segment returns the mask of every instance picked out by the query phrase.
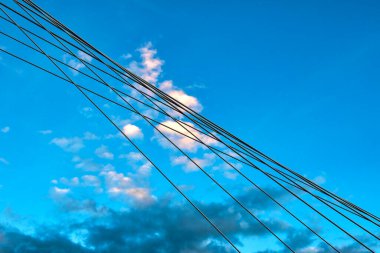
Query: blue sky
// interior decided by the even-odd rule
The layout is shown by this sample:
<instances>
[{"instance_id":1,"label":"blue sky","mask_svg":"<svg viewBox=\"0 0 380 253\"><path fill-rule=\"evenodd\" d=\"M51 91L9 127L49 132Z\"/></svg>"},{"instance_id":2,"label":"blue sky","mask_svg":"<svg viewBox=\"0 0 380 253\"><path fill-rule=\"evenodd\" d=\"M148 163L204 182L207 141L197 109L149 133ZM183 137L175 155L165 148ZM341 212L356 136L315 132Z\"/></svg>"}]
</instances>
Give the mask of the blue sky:
<instances>
[{"instance_id":1,"label":"blue sky","mask_svg":"<svg viewBox=\"0 0 380 253\"><path fill-rule=\"evenodd\" d=\"M169 89L191 96L193 104L202 114L276 159L362 207L376 214L380 213L378 194L380 123L379 80L380 4L376 1L251 1L193 1L189 2L167 1L92 1L54 0L40 5L72 29L123 65L152 80L158 86L170 80L176 88ZM100 244L85 240L85 235L73 235L60 225L67 223L80 225L99 216L102 223L114 225L111 216L126 220L151 214L157 208L171 212L161 203L163 199L181 200L168 185L156 174L139 158L133 159L134 150L122 140L114 136L116 132L83 98L75 89L52 77L1 54L0 59L0 206L2 223L18 229L25 235L37 235L40 230L66 233L70 247L77 252L104 247ZM226 204L222 194L191 173L180 161L173 162L173 153L165 148L146 126L137 124L130 118L124 116L117 119L121 125L137 125L141 130L132 129L136 141L160 160L160 151L172 160L165 165L174 167L168 172L178 178L178 182L189 187L189 194L208 208L210 203ZM266 242L242 234L241 246L247 253L265 249ZM223 173L218 176L235 194L243 194L238 187L244 184ZM111 191L118 187L127 191L126 198ZM5 37L0 37L0 47L10 47ZM131 179L133 183L124 189L122 183ZM211 160L198 152L199 159ZM115 115L120 111L109 109ZM133 216L133 210L142 215Z\"/></svg>"}]
</instances>

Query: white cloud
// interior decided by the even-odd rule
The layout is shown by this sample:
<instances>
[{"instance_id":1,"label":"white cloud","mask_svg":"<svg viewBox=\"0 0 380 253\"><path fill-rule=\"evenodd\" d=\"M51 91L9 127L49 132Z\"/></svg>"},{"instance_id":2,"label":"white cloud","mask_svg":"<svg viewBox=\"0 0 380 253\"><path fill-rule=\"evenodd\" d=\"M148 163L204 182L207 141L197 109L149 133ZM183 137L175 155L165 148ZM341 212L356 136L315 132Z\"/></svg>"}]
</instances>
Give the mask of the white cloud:
<instances>
[{"instance_id":1,"label":"white cloud","mask_svg":"<svg viewBox=\"0 0 380 253\"><path fill-rule=\"evenodd\" d=\"M144 177L149 176L152 168L152 166L150 162L148 162L142 154L137 152L129 152L131 153L119 155L119 158L124 159L125 159L135 165L139 164L137 167L137 172L136 176L140 176Z\"/></svg>"},{"instance_id":2,"label":"white cloud","mask_svg":"<svg viewBox=\"0 0 380 253\"><path fill-rule=\"evenodd\" d=\"M100 138L96 135L90 132L85 132L83 138L85 140L99 140Z\"/></svg>"},{"instance_id":3,"label":"white cloud","mask_svg":"<svg viewBox=\"0 0 380 253\"><path fill-rule=\"evenodd\" d=\"M124 60L128 60L128 59L132 58L132 54L128 53L129 54L124 54L121 56Z\"/></svg>"},{"instance_id":4,"label":"white cloud","mask_svg":"<svg viewBox=\"0 0 380 253\"><path fill-rule=\"evenodd\" d=\"M10 127L8 126L4 127L1 129L2 134L3 133L8 133L10 131Z\"/></svg>"},{"instance_id":5,"label":"white cloud","mask_svg":"<svg viewBox=\"0 0 380 253\"><path fill-rule=\"evenodd\" d=\"M78 186L80 182L79 183L79 179L78 177L74 177L70 179L63 177L61 178L60 178L59 182L64 185L69 186Z\"/></svg>"},{"instance_id":6,"label":"white cloud","mask_svg":"<svg viewBox=\"0 0 380 253\"><path fill-rule=\"evenodd\" d=\"M145 80L153 84L155 84L156 83L158 78L162 71L162 66L164 62L156 56L157 52L157 50L153 49L152 44L153 43L149 42L142 47L137 50L141 53L140 54L143 62L139 63L133 60L129 65L129 69L130 67L131 71L142 77Z\"/></svg>"},{"instance_id":7,"label":"white cloud","mask_svg":"<svg viewBox=\"0 0 380 253\"><path fill-rule=\"evenodd\" d=\"M104 171L100 174L103 175L105 178L105 182L108 189L117 189L121 188L123 189L131 186L132 184L132 180L131 178L126 176L122 173L118 173L114 171Z\"/></svg>"},{"instance_id":8,"label":"white cloud","mask_svg":"<svg viewBox=\"0 0 380 253\"><path fill-rule=\"evenodd\" d=\"M205 89L207 88L206 85L197 83L192 84L185 87L188 89Z\"/></svg>"},{"instance_id":9,"label":"white cloud","mask_svg":"<svg viewBox=\"0 0 380 253\"><path fill-rule=\"evenodd\" d=\"M68 188L60 188L55 186L54 188L53 186L51 193L53 197L54 198L58 198L62 197L66 195L70 192L70 189Z\"/></svg>"},{"instance_id":10,"label":"white cloud","mask_svg":"<svg viewBox=\"0 0 380 253\"><path fill-rule=\"evenodd\" d=\"M68 61L68 65L72 67L71 72L72 70L73 75L75 76L79 74L78 71L79 70L85 67L85 65L79 61L72 59L71 59Z\"/></svg>"},{"instance_id":11,"label":"white cloud","mask_svg":"<svg viewBox=\"0 0 380 253\"><path fill-rule=\"evenodd\" d=\"M129 137L129 138L134 139L141 139L143 138L143 134L140 128L135 125L131 124L128 124L123 127L123 133Z\"/></svg>"},{"instance_id":12,"label":"white cloud","mask_svg":"<svg viewBox=\"0 0 380 253\"><path fill-rule=\"evenodd\" d=\"M82 184L85 186L96 187L100 187L101 183L99 179L96 176L92 175L85 175L81 177L82 181Z\"/></svg>"},{"instance_id":13,"label":"white cloud","mask_svg":"<svg viewBox=\"0 0 380 253\"><path fill-rule=\"evenodd\" d=\"M197 112L201 112L203 108L201 104L197 98L193 96L187 94L182 90L174 86L172 80L167 80L160 83L159 88L163 91L165 92L173 98L177 100L186 106L192 109Z\"/></svg>"},{"instance_id":14,"label":"white cloud","mask_svg":"<svg viewBox=\"0 0 380 253\"><path fill-rule=\"evenodd\" d=\"M142 154L137 152L130 152L130 153L118 156L120 157L118 158L124 158L129 160L138 161L142 160L144 158Z\"/></svg>"},{"instance_id":15,"label":"white cloud","mask_svg":"<svg viewBox=\"0 0 380 253\"><path fill-rule=\"evenodd\" d=\"M192 158L193 162L185 156L181 156L172 158L171 162L174 166L178 165L182 165L185 172L191 172L199 170L199 169L195 164L199 166L203 169L212 165L213 165L215 159L215 155L210 153L205 153L202 158Z\"/></svg>"},{"instance_id":16,"label":"white cloud","mask_svg":"<svg viewBox=\"0 0 380 253\"><path fill-rule=\"evenodd\" d=\"M51 142L64 150L68 152L73 152L73 153L77 152L83 148L84 146L82 139L78 137L68 138L63 137L61 138L54 138Z\"/></svg>"},{"instance_id":17,"label":"white cloud","mask_svg":"<svg viewBox=\"0 0 380 253\"><path fill-rule=\"evenodd\" d=\"M129 64L129 69L136 74L152 84L156 85L160 76L162 73L162 65L165 63L161 59L157 57L157 50L153 48L152 44L153 43L149 42L139 49L140 55L142 60L141 62L133 61ZM159 84L159 88L178 101L197 112L200 112L203 108L201 104L197 98L193 96L189 95L181 89L178 88L173 85L173 81L169 80L165 80ZM138 92L133 89L132 94L134 96L138 96ZM151 95L151 92L142 87L139 88L141 89Z\"/></svg>"},{"instance_id":18,"label":"white cloud","mask_svg":"<svg viewBox=\"0 0 380 253\"><path fill-rule=\"evenodd\" d=\"M82 51L78 51L77 56L84 61L91 62L93 58L87 54Z\"/></svg>"},{"instance_id":19,"label":"white cloud","mask_svg":"<svg viewBox=\"0 0 380 253\"><path fill-rule=\"evenodd\" d=\"M81 109L80 112L80 113L86 117L87 118L91 118L93 115L93 109L90 107L85 107Z\"/></svg>"},{"instance_id":20,"label":"white cloud","mask_svg":"<svg viewBox=\"0 0 380 253\"><path fill-rule=\"evenodd\" d=\"M49 129L45 129L47 130L40 130L39 133L43 135L48 135L53 133L53 131Z\"/></svg>"},{"instance_id":21,"label":"white cloud","mask_svg":"<svg viewBox=\"0 0 380 253\"><path fill-rule=\"evenodd\" d=\"M103 170L100 174L104 179L107 192L110 196L119 198L122 200L133 200L134 203L139 204L147 204L151 203L155 199L151 193L150 189L146 187L137 186L136 183L141 184L140 180L137 182L133 179L137 176L141 175L141 172L127 176L123 173L112 170ZM145 163L142 167L148 168Z\"/></svg>"},{"instance_id":22,"label":"white cloud","mask_svg":"<svg viewBox=\"0 0 380 253\"><path fill-rule=\"evenodd\" d=\"M109 151L107 146L103 145L101 146L95 150L95 153L98 157L106 159L110 159L110 160L114 159L114 154Z\"/></svg>"},{"instance_id":23,"label":"white cloud","mask_svg":"<svg viewBox=\"0 0 380 253\"><path fill-rule=\"evenodd\" d=\"M64 62L68 64L68 65L72 67L71 71L73 74L75 76L79 74L78 70L82 69L86 67L81 61L67 54L66 53L63 57ZM90 62L92 61L92 57L81 51L78 51L77 54L78 58L84 61Z\"/></svg>"},{"instance_id":24,"label":"white cloud","mask_svg":"<svg viewBox=\"0 0 380 253\"><path fill-rule=\"evenodd\" d=\"M91 159L82 159L82 158L78 156L74 156L72 160L75 164L75 167L79 169L81 169L85 171L97 171L101 170L102 166L96 163ZM109 166L111 166L110 164Z\"/></svg>"},{"instance_id":25,"label":"white cloud","mask_svg":"<svg viewBox=\"0 0 380 253\"><path fill-rule=\"evenodd\" d=\"M180 148L184 150L192 152L196 152L200 147L205 148L205 146L198 142L194 140L195 136L204 143L208 145L214 145L219 143L212 138L201 133L188 126L195 127L192 123L188 122L184 122L189 126L184 125L183 122L181 125L175 121L169 120L157 126L158 130L159 130L164 134ZM160 133L156 133L156 137L161 145L165 147L171 147L173 148L171 144L166 140L162 137Z\"/></svg>"},{"instance_id":26,"label":"white cloud","mask_svg":"<svg viewBox=\"0 0 380 253\"><path fill-rule=\"evenodd\" d=\"M326 183L326 178L324 176L320 175L320 176L315 177L312 181L317 184L320 185L322 185Z\"/></svg>"},{"instance_id":27,"label":"white cloud","mask_svg":"<svg viewBox=\"0 0 380 253\"><path fill-rule=\"evenodd\" d=\"M152 164L149 162L147 162L143 164L138 168L138 174L141 176L149 176L152 168Z\"/></svg>"},{"instance_id":28,"label":"white cloud","mask_svg":"<svg viewBox=\"0 0 380 253\"><path fill-rule=\"evenodd\" d=\"M171 80L165 80L167 81L162 81L164 82L160 83L159 88L160 89L164 91L168 91L172 90L173 86L173 81Z\"/></svg>"},{"instance_id":29,"label":"white cloud","mask_svg":"<svg viewBox=\"0 0 380 253\"><path fill-rule=\"evenodd\" d=\"M64 150L64 151L69 152L75 153L79 151L85 147L84 142L85 141L96 140L100 139L99 137L94 134L90 132L85 132L83 136L84 137L58 137L51 140L51 143L56 145Z\"/></svg>"},{"instance_id":30,"label":"white cloud","mask_svg":"<svg viewBox=\"0 0 380 253\"><path fill-rule=\"evenodd\" d=\"M148 188L144 188L138 187L140 188L134 188L126 189L125 193L136 201L143 204L148 204L152 203L155 199L151 194L150 190Z\"/></svg>"},{"instance_id":31,"label":"white cloud","mask_svg":"<svg viewBox=\"0 0 380 253\"><path fill-rule=\"evenodd\" d=\"M173 91L169 91L168 94L169 95L180 102L184 105L192 109L197 112L200 112L203 108L198 99L192 96L186 94L184 91L180 90L171 90Z\"/></svg>"},{"instance_id":32,"label":"white cloud","mask_svg":"<svg viewBox=\"0 0 380 253\"><path fill-rule=\"evenodd\" d=\"M225 163L218 164L215 166L213 166L213 169L217 171L221 171L222 172L224 177L228 179L235 180L239 174L238 173L236 170L241 170L242 166L243 168L242 163L229 161L229 164Z\"/></svg>"},{"instance_id":33,"label":"white cloud","mask_svg":"<svg viewBox=\"0 0 380 253\"><path fill-rule=\"evenodd\" d=\"M238 174L230 171L225 171L223 174L225 178L232 179L230 180L235 180L237 178Z\"/></svg>"}]
</instances>

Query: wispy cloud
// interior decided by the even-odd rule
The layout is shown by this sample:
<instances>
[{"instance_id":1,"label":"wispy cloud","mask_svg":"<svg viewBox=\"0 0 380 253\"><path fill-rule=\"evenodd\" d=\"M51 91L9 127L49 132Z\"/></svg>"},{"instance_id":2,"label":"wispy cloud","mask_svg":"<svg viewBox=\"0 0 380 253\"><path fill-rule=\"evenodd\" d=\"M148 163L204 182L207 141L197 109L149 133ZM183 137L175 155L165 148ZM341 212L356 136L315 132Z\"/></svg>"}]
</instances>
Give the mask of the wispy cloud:
<instances>
[{"instance_id":1,"label":"wispy cloud","mask_svg":"<svg viewBox=\"0 0 380 253\"><path fill-rule=\"evenodd\" d=\"M2 128L1 129L0 131L3 133L8 133L10 131L10 127L8 126L6 126Z\"/></svg>"},{"instance_id":2,"label":"wispy cloud","mask_svg":"<svg viewBox=\"0 0 380 253\"><path fill-rule=\"evenodd\" d=\"M95 150L95 154L99 157L104 159L108 159L113 160L114 158L114 154L110 152L107 146L103 145L101 146Z\"/></svg>"},{"instance_id":3,"label":"wispy cloud","mask_svg":"<svg viewBox=\"0 0 380 253\"><path fill-rule=\"evenodd\" d=\"M61 148L65 151L74 153L77 152L83 148L84 148L83 140L81 138L77 137L68 138L64 137L60 137L62 138L56 138L52 139L51 143Z\"/></svg>"},{"instance_id":4,"label":"wispy cloud","mask_svg":"<svg viewBox=\"0 0 380 253\"><path fill-rule=\"evenodd\" d=\"M156 56L157 52L157 50L153 48L152 44L153 43L149 42L142 47L138 49L139 52L142 60L141 62L133 61L129 64L129 69L135 73L140 76L145 80L151 83L156 84L158 78L162 71L162 66L164 62Z\"/></svg>"},{"instance_id":5,"label":"wispy cloud","mask_svg":"<svg viewBox=\"0 0 380 253\"><path fill-rule=\"evenodd\" d=\"M198 171L199 169L197 165L204 169L214 164L215 156L215 155L210 153L206 153L200 158L192 158L192 162L188 157L184 156L173 157L171 161L172 165L175 166L179 165L183 166L185 172L189 172Z\"/></svg>"},{"instance_id":6,"label":"wispy cloud","mask_svg":"<svg viewBox=\"0 0 380 253\"><path fill-rule=\"evenodd\" d=\"M121 57L122 59L127 60L131 58L132 58L132 54L128 53L126 54L122 54Z\"/></svg>"},{"instance_id":7,"label":"wispy cloud","mask_svg":"<svg viewBox=\"0 0 380 253\"><path fill-rule=\"evenodd\" d=\"M84 63L83 63L79 60L73 57L68 54L65 54L63 57L64 62L68 64L68 65L72 67L72 69L70 69L73 75L75 76L79 74L78 70L80 70L86 67ZM91 63L92 59L92 57L81 51L78 51L77 53L77 57L83 61Z\"/></svg>"},{"instance_id":8,"label":"wispy cloud","mask_svg":"<svg viewBox=\"0 0 380 253\"><path fill-rule=\"evenodd\" d=\"M204 84L200 83L196 83L186 86L187 89L205 89L208 87Z\"/></svg>"},{"instance_id":9,"label":"wispy cloud","mask_svg":"<svg viewBox=\"0 0 380 253\"><path fill-rule=\"evenodd\" d=\"M157 85L160 77L163 71L162 68L164 61L157 57L157 50L153 48L152 42L148 42L142 47L138 49L141 58L141 62L136 61L132 61L129 65L129 69L136 74L140 76L145 80L153 84L153 85ZM203 107L197 98L188 94L181 89L173 85L173 80L166 80L159 83L159 88L171 96L190 108L198 112L200 112L203 108ZM131 92L136 93L136 90Z\"/></svg>"},{"instance_id":10,"label":"wispy cloud","mask_svg":"<svg viewBox=\"0 0 380 253\"><path fill-rule=\"evenodd\" d=\"M100 138L96 135L90 132L86 132L80 137L76 136L72 137L57 137L52 139L50 143L55 145L67 152L76 153L81 150L85 147L84 141L90 141L99 140ZM51 130L47 130L47 134L49 134Z\"/></svg>"},{"instance_id":11,"label":"wispy cloud","mask_svg":"<svg viewBox=\"0 0 380 253\"><path fill-rule=\"evenodd\" d=\"M0 158L0 163L4 164L5 165L9 165L9 163L5 158L1 157Z\"/></svg>"},{"instance_id":12,"label":"wispy cloud","mask_svg":"<svg viewBox=\"0 0 380 253\"><path fill-rule=\"evenodd\" d=\"M43 135L48 135L53 133L53 131L49 129L45 129L47 130L40 130L39 133Z\"/></svg>"},{"instance_id":13,"label":"wispy cloud","mask_svg":"<svg viewBox=\"0 0 380 253\"><path fill-rule=\"evenodd\" d=\"M74 156L72 160L75 164L75 168L82 169L80 170L87 171L99 171L101 170L103 166L95 162L92 158L86 159L84 159L78 156ZM112 165L107 165L110 166Z\"/></svg>"}]
</instances>

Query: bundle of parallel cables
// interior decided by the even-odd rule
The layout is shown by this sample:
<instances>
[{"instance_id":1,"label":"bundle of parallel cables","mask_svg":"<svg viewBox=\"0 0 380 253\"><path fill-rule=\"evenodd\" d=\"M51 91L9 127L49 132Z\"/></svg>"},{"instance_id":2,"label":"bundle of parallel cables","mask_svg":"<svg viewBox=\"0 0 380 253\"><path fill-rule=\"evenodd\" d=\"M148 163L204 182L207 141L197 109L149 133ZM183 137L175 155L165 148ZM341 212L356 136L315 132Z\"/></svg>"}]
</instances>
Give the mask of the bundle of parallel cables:
<instances>
[{"instance_id":1,"label":"bundle of parallel cables","mask_svg":"<svg viewBox=\"0 0 380 253\"><path fill-rule=\"evenodd\" d=\"M335 230L362 249L374 252L370 242L380 240L377 232L380 225L380 218L319 185L313 181L269 157L248 143L201 115L195 109L185 105L162 90L125 68L89 43L30 0L16 0L15 8L0 2L0 38L19 48L13 52L5 48L0 48L1 55L17 58L21 61L62 80L78 90L99 112L150 164L200 215L235 251L240 252L238 247L230 237L203 211L198 203L190 198L186 193L144 149L125 133L120 125L99 104L100 99L138 118L162 137L165 142L179 153L193 167L202 173L210 183L216 186L244 212L260 225L289 252L296 252L271 226L234 194L196 159L192 155L179 141L178 136L196 143L236 174L289 217L292 223L297 223L323 243L329 251L340 252L341 250L332 242L331 237L323 235L320 230L299 216L297 212L313 213L330 226L330 231ZM283 191L299 206L295 210L283 201L269 192L259 183L258 176L266 180ZM75 60L81 67L80 69L62 58L62 54ZM36 56L28 59L23 56L32 53ZM253 171L257 176L251 176Z\"/></svg>"}]
</instances>

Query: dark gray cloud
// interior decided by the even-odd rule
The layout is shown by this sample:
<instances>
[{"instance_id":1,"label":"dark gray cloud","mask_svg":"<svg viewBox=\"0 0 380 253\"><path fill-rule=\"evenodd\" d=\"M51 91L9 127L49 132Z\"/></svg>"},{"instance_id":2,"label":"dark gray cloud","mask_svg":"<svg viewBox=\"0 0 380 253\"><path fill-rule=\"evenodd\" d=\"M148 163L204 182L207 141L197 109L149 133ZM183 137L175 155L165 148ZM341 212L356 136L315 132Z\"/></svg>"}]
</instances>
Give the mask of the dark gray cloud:
<instances>
[{"instance_id":1,"label":"dark gray cloud","mask_svg":"<svg viewBox=\"0 0 380 253\"><path fill-rule=\"evenodd\" d=\"M102 253L140 252L159 253L173 253L177 252L186 253L198 252L203 253L215 252L220 253L234 252L202 217L188 204L175 202L168 199L161 199L148 206L134 206L125 211L118 211L97 207L95 203L91 202L91 214L86 219L53 227L42 227L32 236L25 235L20 231L0 226L0 252L5 253L43 253L47 252L60 253L72 252L87 253L91 252ZM264 237L269 235L265 229L253 219L248 216L232 202L228 201L222 203L198 203L200 207L238 246L242 246L241 237ZM295 250L300 251L312 245L315 239L311 233L303 230L298 230L288 224L275 219L267 219L262 217L263 221L274 231L280 234ZM270 211L270 202L264 199L255 191L249 191L239 197L253 210L263 210ZM361 253L357 246L349 245L341 250L350 253ZM329 252L328 248L318 246L315 252ZM267 189L278 197L286 197L275 190ZM75 202L73 204L71 211L76 211ZM98 214L93 214L97 210L103 210Z\"/></svg>"},{"instance_id":2,"label":"dark gray cloud","mask_svg":"<svg viewBox=\"0 0 380 253\"><path fill-rule=\"evenodd\" d=\"M64 236L59 235L58 231L40 231L39 235L36 237L29 236L24 234L20 231L15 229L7 228L0 226L0 252L5 253L62 253L71 252L86 253L91 251L86 250L80 246L75 244Z\"/></svg>"}]
</instances>

